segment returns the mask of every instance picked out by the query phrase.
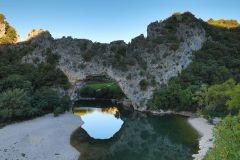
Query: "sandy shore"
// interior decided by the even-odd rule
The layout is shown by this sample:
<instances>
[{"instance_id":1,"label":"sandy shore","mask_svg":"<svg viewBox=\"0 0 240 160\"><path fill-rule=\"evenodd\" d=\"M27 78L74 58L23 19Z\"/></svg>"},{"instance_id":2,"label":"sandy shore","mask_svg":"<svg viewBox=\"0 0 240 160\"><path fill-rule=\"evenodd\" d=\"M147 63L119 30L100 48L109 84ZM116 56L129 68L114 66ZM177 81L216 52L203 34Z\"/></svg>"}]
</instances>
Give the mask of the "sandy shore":
<instances>
[{"instance_id":1,"label":"sandy shore","mask_svg":"<svg viewBox=\"0 0 240 160\"><path fill-rule=\"evenodd\" d=\"M70 137L73 131L75 130L83 124L83 122L80 117L70 113L66 113L57 117L53 117L53 114L49 114L42 117L27 121L6 126L0 130L0 160L14 160L18 159L21 160L25 159L34 160L75 160L79 158L79 152L73 148L70 144Z\"/></svg>"},{"instance_id":2,"label":"sandy shore","mask_svg":"<svg viewBox=\"0 0 240 160\"><path fill-rule=\"evenodd\" d=\"M202 136L199 141L199 150L198 154L193 154L194 160L202 160L206 154L210 147L213 147L213 138L212 131L214 126L209 124L208 123L206 119L202 118L189 118L188 121L201 135Z\"/></svg>"}]
</instances>

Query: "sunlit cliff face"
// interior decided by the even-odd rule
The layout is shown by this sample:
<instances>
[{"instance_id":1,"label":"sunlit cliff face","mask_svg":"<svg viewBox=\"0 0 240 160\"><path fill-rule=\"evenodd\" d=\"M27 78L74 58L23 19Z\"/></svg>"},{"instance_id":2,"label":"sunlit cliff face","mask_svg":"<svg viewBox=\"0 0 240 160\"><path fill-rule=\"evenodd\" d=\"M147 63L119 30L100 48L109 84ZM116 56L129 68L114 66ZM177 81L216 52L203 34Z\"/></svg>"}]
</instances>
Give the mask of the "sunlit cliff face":
<instances>
[{"instance_id":1,"label":"sunlit cliff face","mask_svg":"<svg viewBox=\"0 0 240 160\"><path fill-rule=\"evenodd\" d=\"M105 108L99 111L101 113L106 114L110 114L117 115L119 112L117 108L115 107L108 107L110 108Z\"/></svg>"},{"instance_id":2,"label":"sunlit cliff face","mask_svg":"<svg viewBox=\"0 0 240 160\"><path fill-rule=\"evenodd\" d=\"M87 110L89 109L84 110L80 109L82 110L74 110L73 113L78 116L83 116L87 114L93 113L95 111L91 109Z\"/></svg>"}]
</instances>

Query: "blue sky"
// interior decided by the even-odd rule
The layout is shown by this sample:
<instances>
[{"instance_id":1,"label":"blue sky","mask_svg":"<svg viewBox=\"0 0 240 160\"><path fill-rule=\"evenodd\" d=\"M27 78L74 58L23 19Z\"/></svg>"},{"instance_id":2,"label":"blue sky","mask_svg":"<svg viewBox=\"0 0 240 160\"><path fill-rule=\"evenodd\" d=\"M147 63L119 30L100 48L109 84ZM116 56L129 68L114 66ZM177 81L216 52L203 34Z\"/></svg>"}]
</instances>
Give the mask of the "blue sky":
<instances>
[{"instance_id":1,"label":"blue sky","mask_svg":"<svg viewBox=\"0 0 240 160\"><path fill-rule=\"evenodd\" d=\"M63 36L71 36L74 38L82 38L89 39L93 41L108 43L115 40L123 40L128 43L133 38L141 34L146 35L147 26L148 24L157 20L163 20L170 16L175 12L191 11L197 18L200 18L206 21L211 18L216 19L236 19L240 23L240 0L20 0L1 0L0 12L6 16L6 20L15 28L20 36L21 40L25 40L29 31L32 29L40 29L49 30L54 38L60 38Z\"/></svg>"}]
</instances>

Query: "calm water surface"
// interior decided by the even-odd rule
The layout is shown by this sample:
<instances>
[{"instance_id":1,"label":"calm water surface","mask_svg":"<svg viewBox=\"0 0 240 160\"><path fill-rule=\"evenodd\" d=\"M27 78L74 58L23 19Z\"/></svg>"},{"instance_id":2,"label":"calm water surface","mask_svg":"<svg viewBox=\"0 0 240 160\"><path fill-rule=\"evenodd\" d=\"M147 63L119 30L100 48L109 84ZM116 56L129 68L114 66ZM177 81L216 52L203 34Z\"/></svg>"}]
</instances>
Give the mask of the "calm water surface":
<instances>
[{"instance_id":1,"label":"calm water surface","mask_svg":"<svg viewBox=\"0 0 240 160\"><path fill-rule=\"evenodd\" d=\"M118 106L108 101L103 102L101 101L93 101L91 102L81 101L75 104L74 113L80 116L85 123L82 126L72 133L71 138L71 145L79 151L81 155L78 160L155 160L188 160L192 159L191 155L197 153L198 149L198 141L199 135L187 122L187 118L175 115L162 115L164 116L155 115L129 110L125 110L124 107Z\"/></svg>"}]
</instances>

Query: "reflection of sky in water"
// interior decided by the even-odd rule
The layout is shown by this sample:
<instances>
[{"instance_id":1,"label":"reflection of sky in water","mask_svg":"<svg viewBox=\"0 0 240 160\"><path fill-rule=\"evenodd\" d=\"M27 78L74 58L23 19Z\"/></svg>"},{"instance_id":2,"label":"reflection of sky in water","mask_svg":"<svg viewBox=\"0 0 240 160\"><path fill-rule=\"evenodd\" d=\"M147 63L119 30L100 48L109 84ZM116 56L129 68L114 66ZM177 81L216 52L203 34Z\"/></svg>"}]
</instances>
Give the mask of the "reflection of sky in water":
<instances>
[{"instance_id":1,"label":"reflection of sky in water","mask_svg":"<svg viewBox=\"0 0 240 160\"><path fill-rule=\"evenodd\" d=\"M96 139L108 139L114 135L117 131L119 131L123 123L123 122L119 117L118 119L112 114L103 114L101 111L101 109L98 109L94 108L94 112L89 113L81 116L81 117L84 122L84 123L82 126L83 129L92 137Z\"/></svg>"}]
</instances>

